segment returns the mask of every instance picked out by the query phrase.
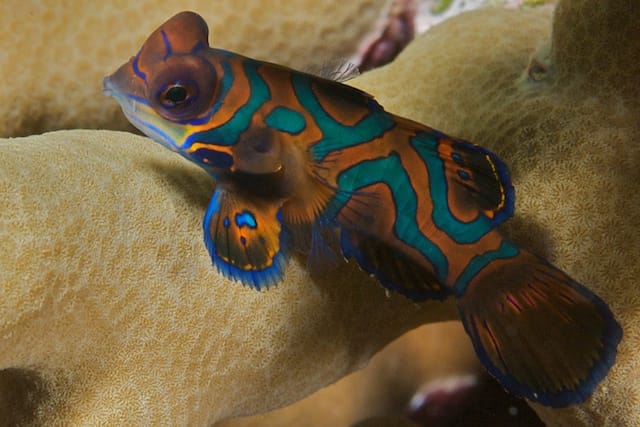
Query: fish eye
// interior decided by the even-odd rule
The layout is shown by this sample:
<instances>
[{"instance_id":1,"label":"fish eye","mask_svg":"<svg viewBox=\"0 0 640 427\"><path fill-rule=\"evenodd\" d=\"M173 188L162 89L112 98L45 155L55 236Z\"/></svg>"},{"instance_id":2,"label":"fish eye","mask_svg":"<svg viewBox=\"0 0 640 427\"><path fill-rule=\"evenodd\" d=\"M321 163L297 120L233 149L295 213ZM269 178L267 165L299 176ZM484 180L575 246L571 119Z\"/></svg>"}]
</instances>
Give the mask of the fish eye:
<instances>
[{"instance_id":1,"label":"fish eye","mask_svg":"<svg viewBox=\"0 0 640 427\"><path fill-rule=\"evenodd\" d=\"M175 55L160 63L149 76L149 83L147 87L147 96L150 105L159 115L168 120L178 122L185 122L196 120L205 114L215 100L216 92L216 72L212 65L206 60L195 55Z\"/></svg>"},{"instance_id":2,"label":"fish eye","mask_svg":"<svg viewBox=\"0 0 640 427\"><path fill-rule=\"evenodd\" d=\"M170 85L160 92L159 101L162 106L166 108L175 108L185 104L197 97L197 87L193 84L188 84L177 82Z\"/></svg>"}]
</instances>

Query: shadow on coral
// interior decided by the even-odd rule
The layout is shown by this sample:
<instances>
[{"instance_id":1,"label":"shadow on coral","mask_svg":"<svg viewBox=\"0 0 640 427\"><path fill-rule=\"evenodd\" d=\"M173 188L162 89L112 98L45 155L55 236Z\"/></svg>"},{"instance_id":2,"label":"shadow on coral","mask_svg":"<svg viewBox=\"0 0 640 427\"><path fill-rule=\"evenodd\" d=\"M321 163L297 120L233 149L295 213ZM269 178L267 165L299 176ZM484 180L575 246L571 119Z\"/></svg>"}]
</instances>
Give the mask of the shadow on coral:
<instances>
[{"instance_id":1,"label":"shadow on coral","mask_svg":"<svg viewBox=\"0 0 640 427\"><path fill-rule=\"evenodd\" d=\"M198 173L199 169L193 168L193 172L189 173L185 173L185 167L169 167L164 163L156 162L152 160L148 160L142 167L147 169L158 176L160 180L167 183L171 188L171 192L182 196L186 208L194 207L202 210L203 217L215 188L213 180L204 173Z\"/></svg>"},{"instance_id":2,"label":"shadow on coral","mask_svg":"<svg viewBox=\"0 0 640 427\"><path fill-rule=\"evenodd\" d=\"M37 423L38 419L38 409L42 407L50 398L50 391L44 379L33 370L16 368L8 368L0 371L0 412L5 418L0 421L0 425L5 426L28 425L33 425Z\"/></svg>"}]
</instances>

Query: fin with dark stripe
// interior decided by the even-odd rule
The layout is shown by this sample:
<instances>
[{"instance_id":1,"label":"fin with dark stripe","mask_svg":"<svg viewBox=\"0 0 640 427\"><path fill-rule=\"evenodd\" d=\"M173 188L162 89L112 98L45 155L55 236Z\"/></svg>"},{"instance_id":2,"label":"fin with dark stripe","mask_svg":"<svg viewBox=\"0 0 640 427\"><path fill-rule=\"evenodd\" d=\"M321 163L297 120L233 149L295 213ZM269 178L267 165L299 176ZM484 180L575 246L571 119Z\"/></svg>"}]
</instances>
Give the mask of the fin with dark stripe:
<instances>
[{"instance_id":1,"label":"fin with dark stripe","mask_svg":"<svg viewBox=\"0 0 640 427\"><path fill-rule=\"evenodd\" d=\"M416 301L431 299L442 300L451 295L451 291L438 282L433 273L411 260L402 252L392 248L374 237L343 228L341 232L341 244L343 255L347 258L354 258L362 269L377 278L385 288L396 291Z\"/></svg>"}]
</instances>

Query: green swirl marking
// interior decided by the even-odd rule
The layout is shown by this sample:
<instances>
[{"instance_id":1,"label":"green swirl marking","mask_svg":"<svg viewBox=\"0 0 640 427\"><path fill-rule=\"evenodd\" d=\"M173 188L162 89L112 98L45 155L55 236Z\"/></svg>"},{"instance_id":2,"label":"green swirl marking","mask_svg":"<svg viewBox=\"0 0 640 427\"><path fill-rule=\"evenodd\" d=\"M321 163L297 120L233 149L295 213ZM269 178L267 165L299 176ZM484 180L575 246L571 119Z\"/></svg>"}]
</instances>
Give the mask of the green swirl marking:
<instances>
[{"instance_id":1,"label":"green swirl marking","mask_svg":"<svg viewBox=\"0 0 640 427\"><path fill-rule=\"evenodd\" d=\"M492 262L496 260L515 257L519 252L518 247L505 239L498 249L474 256L457 279L453 287L453 291L456 296L461 296L464 292L471 281L479 272Z\"/></svg>"},{"instance_id":2,"label":"green swirl marking","mask_svg":"<svg viewBox=\"0 0 640 427\"><path fill-rule=\"evenodd\" d=\"M416 222L418 196L413 188L409 177L401 164L398 155L394 153L387 157L363 161L354 165L341 173L338 178L338 184L342 194L353 194L368 186L379 183L387 185L391 191L395 205L396 219L393 228L395 236L405 244L418 250L431 264L439 279L444 281L448 273L448 261L441 249L424 235L420 230ZM353 196L334 198L330 203L330 212L336 213L351 200ZM388 209L395 209L389 205Z\"/></svg>"},{"instance_id":3,"label":"green swirl marking","mask_svg":"<svg viewBox=\"0 0 640 427\"><path fill-rule=\"evenodd\" d=\"M234 145L239 139L241 134L249 128L253 116L264 103L270 99L270 92L267 85L259 74L257 70L261 62L247 59L243 64L243 68L247 77L250 87L250 96L246 104L239 108L227 122L215 128L193 133L186 142L185 147L189 146L194 142L208 142L219 145ZM232 73L231 68L228 73Z\"/></svg>"},{"instance_id":4,"label":"green swirl marking","mask_svg":"<svg viewBox=\"0 0 640 427\"><path fill-rule=\"evenodd\" d=\"M375 101L371 100L372 105L371 112L353 126L345 125L336 121L327 114L311 89L311 78L305 74L293 73L291 78L294 89L300 103L313 117L317 125L323 133L323 138L311 147L314 162L320 162L332 151L340 150L368 142L379 137L394 127L395 123L391 116L382 109ZM349 91L354 89L344 86Z\"/></svg>"},{"instance_id":5,"label":"green swirl marking","mask_svg":"<svg viewBox=\"0 0 640 427\"><path fill-rule=\"evenodd\" d=\"M304 130L306 126L306 122L302 114L296 111L282 106L280 106L275 108L269 113L265 119L265 123L271 128L294 135L299 133Z\"/></svg>"},{"instance_id":6,"label":"green swirl marking","mask_svg":"<svg viewBox=\"0 0 640 427\"><path fill-rule=\"evenodd\" d=\"M411 138L411 144L425 162L429 177L429 192L434 206L432 218L436 226L445 232L458 243L465 244L476 242L487 233L492 230L495 226L489 218L481 214L474 220L469 222L463 222L454 217L449 208L448 201L448 190L445 172L446 164L437 154L438 138L423 132Z\"/></svg>"}]
</instances>

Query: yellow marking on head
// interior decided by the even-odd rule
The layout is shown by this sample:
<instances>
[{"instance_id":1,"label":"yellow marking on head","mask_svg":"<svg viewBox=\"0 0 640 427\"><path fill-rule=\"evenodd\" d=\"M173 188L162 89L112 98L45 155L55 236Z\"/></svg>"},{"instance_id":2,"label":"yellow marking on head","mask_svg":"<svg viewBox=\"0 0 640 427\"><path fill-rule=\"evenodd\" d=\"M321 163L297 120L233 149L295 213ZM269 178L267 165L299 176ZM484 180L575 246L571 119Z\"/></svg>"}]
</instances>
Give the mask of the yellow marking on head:
<instances>
[{"instance_id":1,"label":"yellow marking on head","mask_svg":"<svg viewBox=\"0 0 640 427\"><path fill-rule=\"evenodd\" d=\"M223 152L228 154L232 156L233 154L232 146L224 145L216 145L216 144L196 142L197 143L193 143L185 152L192 153L200 149L204 149L213 150L219 152Z\"/></svg>"}]
</instances>

